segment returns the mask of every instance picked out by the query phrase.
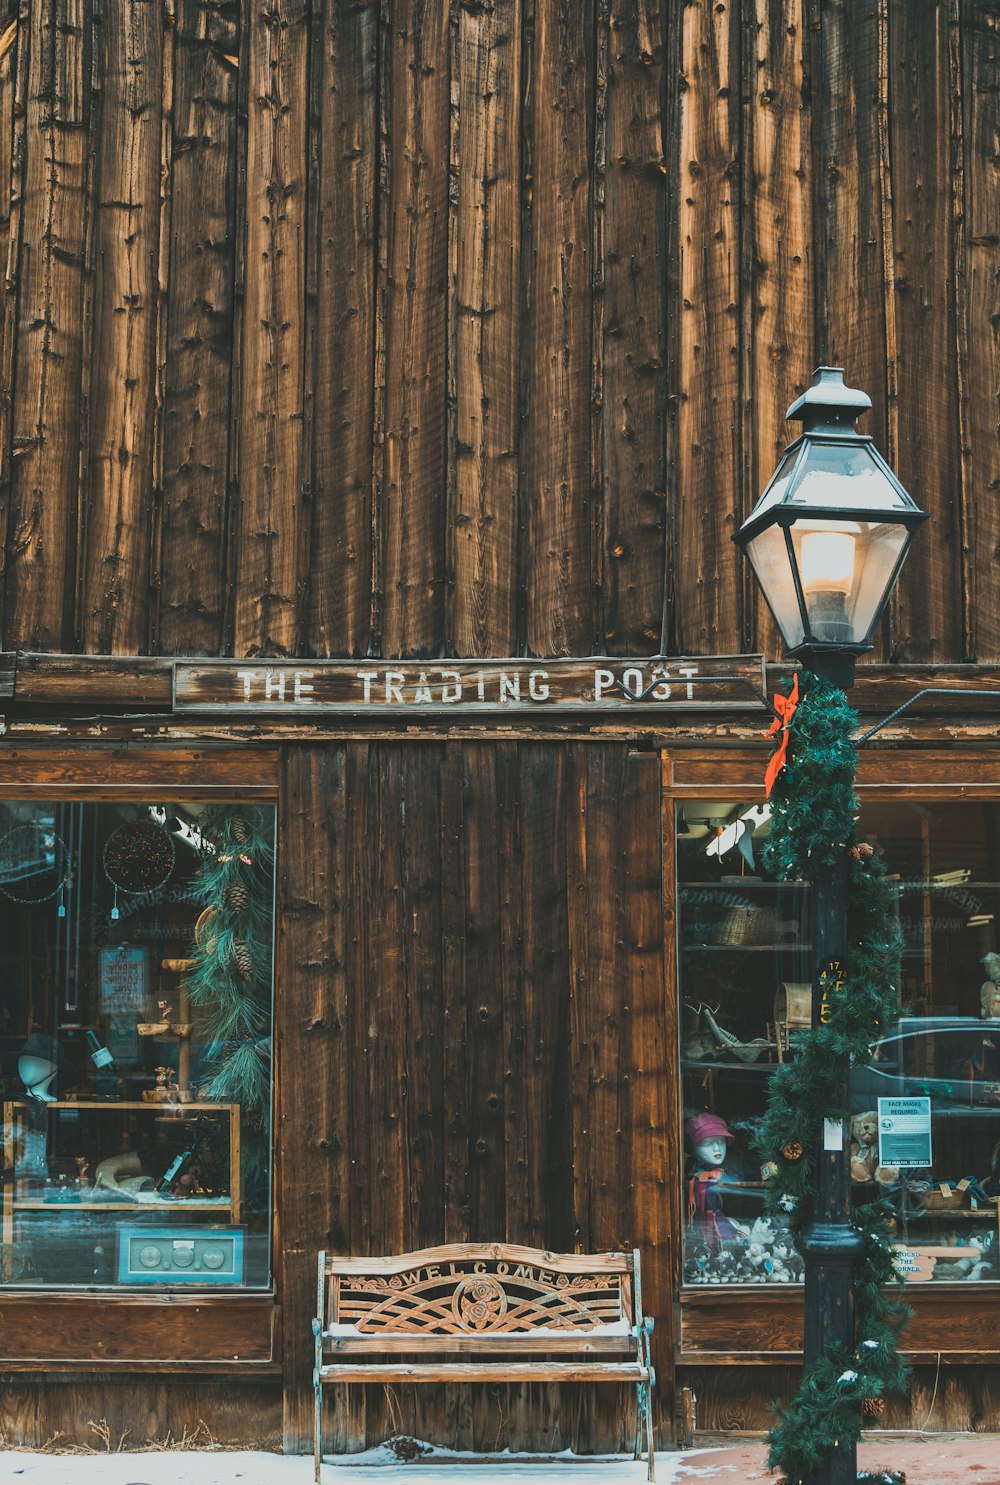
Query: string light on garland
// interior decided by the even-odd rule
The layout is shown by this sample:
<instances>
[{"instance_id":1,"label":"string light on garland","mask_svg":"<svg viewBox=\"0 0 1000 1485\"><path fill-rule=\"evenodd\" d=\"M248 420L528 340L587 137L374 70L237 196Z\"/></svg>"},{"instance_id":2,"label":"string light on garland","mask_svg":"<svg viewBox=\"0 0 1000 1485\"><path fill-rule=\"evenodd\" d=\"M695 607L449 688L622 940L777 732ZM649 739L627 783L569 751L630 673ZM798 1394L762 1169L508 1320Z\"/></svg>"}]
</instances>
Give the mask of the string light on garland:
<instances>
[{"instance_id":1,"label":"string light on garland","mask_svg":"<svg viewBox=\"0 0 1000 1485\"><path fill-rule=\"evenodd\" d=\"M118 896L119 890L135 896L159 891L169 879L175 865L176 851L172 836L154 820L140 819L119 825L108 837L103 848L102 861L105 874L114 887L114 898L110 917L116 921L119 917Z\"/></svg>"},{"instance_id":2,"label":"string light on garland","mask_svg":"<svg viewBox=\"0 0 1000 1485\"><path fill-rule=\"evenodd\" d=\"M72 856L64 840L53 828L42 820L12 827L0 837L0 892L10 900L20 905L31 906L58 898L57 915L66 917L65 892L72 874Z\"/></svg>"},{"instance_id":3,"label":"string light on garland","mask_svg":"<svg viewBox=\"0 0 1000 1485\"><path fill-rule=\"evenodd\" d=\"M775 708L785 724L782 734L783 767L773 771L771 832L764 850L765 865L784 881L810 880L847 853L849 954L842 982L826 1003L827 1014L818 1026L792 1035L791 1058L776 1068L769 1082L768 1105L754 1138L767 1180L769 1210L784 1213L798 1241L808 1225L816 1176L815 1155L824 1118L844 1123L850 1112L838 1105L836 1073L846 1057L855 1067L872 1063L876 1041L899 1015L897 989L902 948L890 884L879 850L857 838L856 753L852 740L858 722L842 691L806 670L800 674L797 708ZM877 1416L885 1395L904 1390L908 1371L898 1353L898 1338L910 1312L899 1296L904 1280L896 1268L891 1207L876 1198L855 1208L851 1218L863 1244L855 1279L855 1338L852 1346L836 1345L804 1371L798 1393L779 1413L768 1438L770 1467L780 1472L782 1485L801 1485L835 1451L859 1439L863 1414ZM901 1477L882 1472L857 1478L897 1485Z\"/></svg>"}]
</instances>

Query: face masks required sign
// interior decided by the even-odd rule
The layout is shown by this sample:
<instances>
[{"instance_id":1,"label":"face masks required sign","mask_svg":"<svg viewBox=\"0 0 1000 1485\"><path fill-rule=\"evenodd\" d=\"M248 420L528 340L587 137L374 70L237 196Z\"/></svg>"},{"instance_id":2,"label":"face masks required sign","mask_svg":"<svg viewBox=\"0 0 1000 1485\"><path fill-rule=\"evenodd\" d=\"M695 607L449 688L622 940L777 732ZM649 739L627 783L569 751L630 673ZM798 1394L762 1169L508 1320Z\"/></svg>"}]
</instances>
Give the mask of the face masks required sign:
<instances>
[{"instance_id":1,"label":"face masks required sign","mask_svg":"<svg viewBox=\"0 0 1000 1485\"><path fill-rule=\"evenodd\" d=\"M879 1160L881 1165L899 1168L919 1168L932 1166L932 1143L930 1099L926 1097L906 1098L878 1098L878 1126Z\"/></svg>"}]
</instances>

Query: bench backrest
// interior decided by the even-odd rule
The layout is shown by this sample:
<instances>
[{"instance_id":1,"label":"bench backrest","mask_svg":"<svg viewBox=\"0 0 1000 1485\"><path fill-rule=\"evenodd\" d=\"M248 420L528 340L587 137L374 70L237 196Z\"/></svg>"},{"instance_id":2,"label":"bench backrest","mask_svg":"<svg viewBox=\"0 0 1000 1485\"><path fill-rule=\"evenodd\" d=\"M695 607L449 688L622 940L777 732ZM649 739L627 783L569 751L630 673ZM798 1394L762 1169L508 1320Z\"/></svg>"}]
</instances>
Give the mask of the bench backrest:
<instances>
[{"instance_id":1,"label":"bench backrest","mask_svg":"<svg viewBox=\"0 0 1000 1485\"><path fill-rule=\"evenodd\" d=\"M400 1349L404 1344L439 1349L485 1349L506 1338L522 1349L597 1349L631 1349L642 1320L637 1253L559 1254L513 1245L453 1244L386 1258L346 1258L320 1254L318 1300L325 1345L334 1350Z\"/></svg>"}]
</instances>

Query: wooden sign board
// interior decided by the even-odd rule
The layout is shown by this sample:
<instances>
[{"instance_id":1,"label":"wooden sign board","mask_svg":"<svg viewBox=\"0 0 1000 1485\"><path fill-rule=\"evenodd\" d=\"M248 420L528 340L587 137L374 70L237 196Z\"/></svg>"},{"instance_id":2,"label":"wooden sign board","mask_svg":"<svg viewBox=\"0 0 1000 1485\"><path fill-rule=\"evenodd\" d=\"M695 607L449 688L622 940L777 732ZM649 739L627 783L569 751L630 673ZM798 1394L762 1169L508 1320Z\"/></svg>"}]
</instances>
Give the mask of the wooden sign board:
<instances>
[{"instance_id":1,"label":"wooden sign board","mask_svg":"<svg viewBox=\"0 0 1000 1485\"><path fill-rule=\"evenodd\" d=\"M612 659L452 661L224 661L178 662L174 667L173 706L176 712L276 713L373 715L592 712L760 709L765 697L764 657L756 656L649 659Z\"/></svg>"}]
</instances>

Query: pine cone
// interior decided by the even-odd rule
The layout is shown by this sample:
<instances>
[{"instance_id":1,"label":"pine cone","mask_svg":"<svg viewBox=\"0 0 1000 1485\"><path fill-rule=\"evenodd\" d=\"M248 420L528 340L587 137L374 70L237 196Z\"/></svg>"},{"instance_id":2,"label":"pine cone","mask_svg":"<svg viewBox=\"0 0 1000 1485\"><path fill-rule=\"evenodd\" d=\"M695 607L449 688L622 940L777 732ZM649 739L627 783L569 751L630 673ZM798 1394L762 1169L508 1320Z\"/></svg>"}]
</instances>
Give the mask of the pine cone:
<instances>
[{"instance_id":1,"label":"pine cone","mask_svg":"<svg viewBox=\"0 0 1000 1485\"><path fill-rule=\"evenodd\" d=\"M231 818L231 826L233 838L236 843L241 845L246 843L249 837L249 833L245 817L240 813L236 811Z\"/></svg>"},{"instance_id":2,"label":"pine cone","mask_svg":"<svg viewBox=\"0 0 1000 1485\"><path fill-rule=\"evenodd\" d=\"M862 1416L869 1417L881 1417L885 1414L886 1406L884 1398L880 1396L875 1397L863 1398L861 1408Z\"/></svg>"},{"instance_id":3,"label":"pine cone","mask_svg":"<svg viewBox=\"0 0 1000 1485\"><path fill-rule=\"evenodd\" d=\"M235 940L234 955L239 973L243 980L248 983L253 980L253 970L252 957L248 946L243 940Z\"/></svg>"},{"instance_id":4,"label":"pine cone","mask_svg":"<svg viewBox=\"0 0 1000 1485\"><path fill-rule=\"evenodd\" d=\"M236 878L225 887L225 900L227 908L234 914L242 914L248 910L250 903L250 894L248 884L241 878Z\"/></svg>"}]
</instances>

